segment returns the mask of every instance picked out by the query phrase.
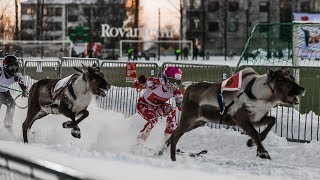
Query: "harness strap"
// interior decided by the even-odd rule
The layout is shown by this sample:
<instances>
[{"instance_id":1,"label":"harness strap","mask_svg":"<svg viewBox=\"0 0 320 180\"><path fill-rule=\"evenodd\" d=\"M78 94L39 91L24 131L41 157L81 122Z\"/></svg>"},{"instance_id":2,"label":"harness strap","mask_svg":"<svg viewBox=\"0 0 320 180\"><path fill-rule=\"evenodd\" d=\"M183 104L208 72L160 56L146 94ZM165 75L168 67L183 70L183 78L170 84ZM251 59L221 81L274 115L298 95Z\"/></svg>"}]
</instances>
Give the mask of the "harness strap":
<instances>
[{"instance_id":1,"label":"harness strap","mask_svg":"<svg viewBox=\"0 0 320 180\"><path fill-rule=\"evenodd\" d=\"M52 85L51 90L51 98L54 102L62 93L64 88L67 87L69 92L74 99L76 99L76 96L74 90L72 86L72 84L76 79L78 76L77 74L73 74L70 78L69 81L68 81L66 86L59 88L55 93L54 89L58 81L57 81Z\"/></svg>"},{"instance_id":2,"label":"harness strap","mask_svg":"<svg viewBox=\"0 0 320 180\"><path fill-rule=\"evenodd\" d=\"M72 82L70 83L68 83L67 87L69 92L72 96L75 100L76 98L76 96L74 90L72 86Z\"/></svg>"},{"instance_id":3,"label":"harness strap","mask_svg":"<svg viewBox=\"0 0 320 180\"><path fill-rule=\"evenodd\" d=\"M239 98L244 92L247 94L250 99L252 99L256 100L256 98L253 94L252 91L252 87L256 79L256 77L249 82L244 91L243 91L239 94L238 95L231 103L226 106L225 106L222 93L221 92L220 88L219 87L218 94L218 101L220 109L220 114L222 115L220 119L220 124L222 124L222 120L225 114L229 109Z\"/></svg>"},{"instance_id":4,"label":"harness strap","mask_svg":"<svg viewBox=\"0 0 320 180\"><path fill-rule=\"evenodd\" d=\"M248 96L251 100L252 99L256 100L256 98L253 94L252 91L252 87L256 79L257 78L255 78L251 80L247 85L244 91Z\"/></svg>"},{"instance_id":5,"label":"harness strap","mask_svg":"<svg viewBox=\"0 0 320 180\"><path fill-rule=\"evenodd\" d=\"M225 107L223 112L220 112L221 116L222 115L220 119L220 124L222 124L222 120L225 114L229 109L239 98L243 93L243 91L231 102L229 103L231 104L229 104ZM222 97L222 94L221 95Z\"/></svg>"}]
</instances>

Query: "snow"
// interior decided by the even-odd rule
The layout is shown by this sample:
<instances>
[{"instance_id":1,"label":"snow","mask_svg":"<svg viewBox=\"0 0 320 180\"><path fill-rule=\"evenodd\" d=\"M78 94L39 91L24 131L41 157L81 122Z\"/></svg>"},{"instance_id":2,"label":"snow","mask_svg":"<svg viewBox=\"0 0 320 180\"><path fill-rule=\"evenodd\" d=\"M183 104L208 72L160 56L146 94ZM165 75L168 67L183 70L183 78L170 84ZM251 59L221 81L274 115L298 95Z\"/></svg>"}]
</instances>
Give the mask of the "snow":
<instances>
[{"instance_id":1,"label":"snow","mask_svg":"<svg viewBox=\"0 0 320 180\"><path fill-rule=\"evenodd\" d=\"M74 169L94 179L110 179L114 180L127 179L177 179L190 180L199 179L203 180L210 179L222 179L227 180L240 179L253 180L257 179L261 180L312 179L320 179L320 142L300 143L289 142L271 131L263 144L273 160L266 160L256 157L256 146L250 148L246 146L247 136L231 129L211 129L207 127L202 127L187 133L180 140L177 147L187 152L197 152L204 149L208 149L208 154L196 158L192 158L186 155L177 155L177 162L171 162L168 149L160 158L152 156L161 145L163 132L165 127L165 119L160 119L157 125L153 129L142 154L137 154L135 150L136 137L146 121L136 114L128 118L123 114L98 108L94 100L88 108L90 115L79 124L81 131L81 139L73 138L70 133L70 129L63 129L61 124L69 119L61 115L49 115L35 122L28 134L30 144L23 144L22 139L22 124L26 116L26 110L16 109L12 132L5 128L2 121L0 121L0 150L27 158L45 160ZM195 63L205 63L222 64L226 61L222 58L210 61L199 60ZM4 118L5 106L1 107L0 116ZM228 60L228 65L235 66L237 61ZM294 119L302 115L294 110ZM176 60L167 60L174 62Z\"/></svg>"}]
</instances>

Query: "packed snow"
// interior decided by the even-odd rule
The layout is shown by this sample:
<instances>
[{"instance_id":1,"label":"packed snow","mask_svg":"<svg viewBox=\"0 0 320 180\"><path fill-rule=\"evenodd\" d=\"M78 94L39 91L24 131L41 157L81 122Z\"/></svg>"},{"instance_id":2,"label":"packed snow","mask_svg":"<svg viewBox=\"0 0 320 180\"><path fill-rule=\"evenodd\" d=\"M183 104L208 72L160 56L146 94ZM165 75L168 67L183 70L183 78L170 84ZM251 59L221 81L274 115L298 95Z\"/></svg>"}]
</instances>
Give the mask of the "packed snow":
<instances>
[{"instance_id":1,"label":"packed snow","mask_svg":"<svg viewBox=\"0 0 320 180\"><path fill-rule=\"evenodd\" d=\"M212 129L206 126L187 133L181 138L177 147L186 152L185 154L177 155L177 162L172 162L169 155L169 150L165 151L164 155L159 157L153 156L162 144L162 137L165 126L165 119L160 119L157 125L153 129L142 153L137 153L135 144L137 136L145 122L137 113L127 119L125 115L111 110L99 109L94 100L88 108L90 115L79 124L81 131L81 139L72 138L70 129L63 129L61 124L69 119L61 115L49 115L35 122L28 134L30 144L23 144L22 139L22 124L27 115L26 110L16 109L13 125L11 130L4 128L3 121L0 121L0 150L26 158L45 160L74 169L93 179L160 179L177 179L190 180L199 179L203 180L210 179L244 179L275 180L298 179L320 179L320 142L314 141L307 143L298 143L290 142L271 131L263 144L273 160L267 160L256 157L256 147L247 148L246 143L249 137L231 129ZM225 64L231 66L235 66L238 60L230 60L226 61L222 58L218 58L207 61L203 60L193 61L195 63ZM188 156L187 152L198 152L205 149L209 150L207 154L194 158ZM3 104L0 112L0 116L4 117L6 108ZM294 117L304 116L294 110ZM153 62L162 63L165 61L150 61ZM173 60L171 62L185 62Z\"/></svg>"},{"instance_id":2,"label":"packed snow","mask_svg":"<svg viewBox=\"0 0 320 180\"><path fill-rule=\"evenodd\" d=\"M224 129L211 129L207 127L202 127L185 134L178 143L179 148L187 152L197 152L204 149L208 150L208 154L193 158L183 154L177 156L177 162L171 162L168 150L163 156L155 157L153 155L161 145L163 132L165 125L165 119L160 120L153 130L142 153L137 154L135 147L136 137L145 122L137 113L128 119L122 114L112 111L108 111L98 108L93 101L89 108L90 113L89 117L80 123L82 139L76 139L71 136L70 129L63 129L62 124L67 118L60 115L50 115L35 122L29 133L29 144L23 144L21 127L26 115L26 110L16 109L15 118L11 132L3 126L3 122L0 123L0 142L1 150L28 158L45 160L78 170L95 179L196 179L258 179L320 179L320 142L314 141L310 143L291 143L271 132L263 144L270 153L272 160L266 160L256 157L256 147L249 148L245 145L248 137L236 131ZM4 117L4 107L0 115Z\"/></svg>"}]
</instances>

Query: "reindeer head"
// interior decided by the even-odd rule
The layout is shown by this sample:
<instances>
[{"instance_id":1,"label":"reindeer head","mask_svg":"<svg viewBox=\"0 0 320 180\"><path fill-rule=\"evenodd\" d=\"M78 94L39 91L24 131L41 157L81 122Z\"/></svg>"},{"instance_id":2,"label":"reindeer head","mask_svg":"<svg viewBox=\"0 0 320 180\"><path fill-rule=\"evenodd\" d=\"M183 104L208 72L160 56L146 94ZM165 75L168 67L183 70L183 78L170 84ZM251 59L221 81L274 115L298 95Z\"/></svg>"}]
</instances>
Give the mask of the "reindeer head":
<instances>
[{"instance_id":1,"label":"reindeer head","mask_svg":"<svg viewBox=\"0 0 320 180\"><path fill-rule=\"evenodd\" d=\"M297 96L298 96L304 93L305 89L298 84L296 83L295 79L290 73L289 69L283 67L283 68L280 69L275 71L271 70L269 71L268 76L268 81L273 92L274 93L274 97L282 103L289 104L299 104L299 102Z\"/></svg>"},{"instance_id":2,"label":"reindeer head","mask_svg":"<svg viewBox=\"0 0 320 180\"><path fill-rule=\"evenodd\" d=\"M110 85L106 80L104 77L104 75L101 71L100 73L100 68L95 64L94 63L92 67L88 66L88 67L84 66L84 64L82 69L79 69L75 67L73 68L83 74L83 80L87 82L89 84L89 88L94 95L99 95L97 96L105 97L106 96L105 91L109 90L110 89Z\"/></svg>"}]
</instances>

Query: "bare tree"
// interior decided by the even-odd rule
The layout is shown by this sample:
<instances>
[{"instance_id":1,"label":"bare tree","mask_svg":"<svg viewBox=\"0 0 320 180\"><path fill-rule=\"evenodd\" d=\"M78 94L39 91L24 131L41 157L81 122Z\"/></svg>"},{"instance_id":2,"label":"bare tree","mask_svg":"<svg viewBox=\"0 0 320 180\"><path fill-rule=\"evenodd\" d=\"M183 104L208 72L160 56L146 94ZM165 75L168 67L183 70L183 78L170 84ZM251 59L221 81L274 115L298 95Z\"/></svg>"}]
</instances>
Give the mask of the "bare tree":
<instances>
[{"instance_id":1,"label":"bare tree","mask_svg":"<svg viewBox=\"0 0 320 180\"><path fill-rule=\"evenodd\" d=\"M18 1L20 0L15 0L15 34L14 39L18 40L19 38L19 28L18 26L19 22L19 18L18 18L19 16L18 11L19 3Z\"/></svg>"},{"instance_id":2,"label":"bare tree","mask_svg":"<svg viewBox=\"0 0 320 180\"><path fill-rule=\"evenodd\" d=\"M9 7L9 3L7 3L3 6L0 6L0 39L9 39L12 35L13 31L10 17L6 14L7 10L11 7Z\"/></svg>"}]
</instances>

